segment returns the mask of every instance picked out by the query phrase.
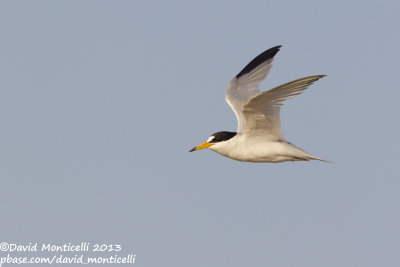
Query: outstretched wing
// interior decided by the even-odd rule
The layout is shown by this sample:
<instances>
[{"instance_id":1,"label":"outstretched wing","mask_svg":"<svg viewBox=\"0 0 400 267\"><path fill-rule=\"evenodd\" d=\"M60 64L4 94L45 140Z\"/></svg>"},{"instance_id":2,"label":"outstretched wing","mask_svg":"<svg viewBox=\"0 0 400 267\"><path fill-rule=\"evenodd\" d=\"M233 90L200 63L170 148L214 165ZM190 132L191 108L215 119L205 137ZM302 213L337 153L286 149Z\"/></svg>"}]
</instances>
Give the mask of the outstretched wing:
<instances>
[{"instance_id":1,"label":"outstretched wing","mask_svg":"<svg viewBox=\"0 0 400 267\"><path fill-rule=\"evenodd\" d=\"M325 76L326 75L317 75L299 79L279 86L250 98L242 107L242 111L244 115L246 126L243 133L245 135L270 136L271 139L279 139L283 138L279 113L284 101L301 93L312 83Z\"/></svg>"},{"instance_id":2,"label":"outstretched wing","mask_svg":"<svg viewBox=\"0 0 400 267\"><path fill-rule=\"evenodd\" d=\"M252 60L242 71L233 78L229 84L226 95L226 100L233 110L236 116L238 121L238 125L237 132L242 133L245 128L245 119L242 110L242 106L252 97L260 93L259 89L259 85L266 77L268 73L272 66L273 57L277 54L281 46L277 46L272 48L265 51Z\"/></svg>"}]
</instances>

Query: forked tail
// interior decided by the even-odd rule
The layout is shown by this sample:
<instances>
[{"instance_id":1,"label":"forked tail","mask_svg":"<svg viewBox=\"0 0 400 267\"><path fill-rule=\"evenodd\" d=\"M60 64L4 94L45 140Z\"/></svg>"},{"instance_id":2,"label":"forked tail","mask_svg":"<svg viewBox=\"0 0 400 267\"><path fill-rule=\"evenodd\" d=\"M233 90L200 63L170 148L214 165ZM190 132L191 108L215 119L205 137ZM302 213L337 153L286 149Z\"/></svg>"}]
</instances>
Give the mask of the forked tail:
<instances>
[{"instance_id":1,"label":"forked tail","mask_svg":"<svg viewBox=\"0 0 400 267\"><path fill-rule=\"evenodd\" d=\"M306 160L317 160L329 163L333 163L333 162L328 160L322 159L312 155L308 154L306 156Z\"/></svg>"},{"instance_id":2,"label":"forked tail","mask_svg":"<svg viewBox=\"0 0 400 267\"><path fill-rule=\"evenodd\" d=\"M329 163L334 163L331 161L327 160L314 156L310 154L298 147L292 144L295 147L300 151L301 155L300 157L299 155L299 160L309 161L310 160L317 160Z\"/></svg>"}]
</instances>

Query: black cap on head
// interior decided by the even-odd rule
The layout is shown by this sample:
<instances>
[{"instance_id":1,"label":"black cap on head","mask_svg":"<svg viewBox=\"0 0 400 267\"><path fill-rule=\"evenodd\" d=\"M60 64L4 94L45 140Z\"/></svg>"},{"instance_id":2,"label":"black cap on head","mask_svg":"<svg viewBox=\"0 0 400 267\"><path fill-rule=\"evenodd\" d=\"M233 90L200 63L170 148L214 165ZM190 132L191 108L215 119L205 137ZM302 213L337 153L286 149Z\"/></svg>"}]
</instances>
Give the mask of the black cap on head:
<instances>
[{"instance_id":1,"label":"black cap on head","mask_svg":"<svg viewBox=\"0 0 400 267\"><path fill-rule=\"evenodd\" d=\"M211 143L217 143L222 141L226 141L230 139L236 135L238 133L234 132L222 131L220 132L215 133L211 136L214 137L209 139L212 139L207 142Z\"/></svg>"}]
</instances>

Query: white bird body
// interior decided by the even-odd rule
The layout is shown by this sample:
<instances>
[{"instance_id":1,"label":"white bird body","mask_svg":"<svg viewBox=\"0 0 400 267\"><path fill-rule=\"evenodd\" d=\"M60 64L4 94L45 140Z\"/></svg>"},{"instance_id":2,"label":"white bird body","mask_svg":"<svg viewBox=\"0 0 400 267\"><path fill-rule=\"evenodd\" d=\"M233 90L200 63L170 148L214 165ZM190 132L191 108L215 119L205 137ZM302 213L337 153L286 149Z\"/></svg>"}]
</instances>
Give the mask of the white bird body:
<instances>
[{"instance_id":1,"label":"white bird body","mask_svg":"<svg viewBox=\"0 0 400 267\"><path fill-rule=\"evenodd\" d=\"M249 138L245 135L240 134L224 142L217 143L208 148L222 155L238 161L253 162L271 162L275 163L287 161L293 161L317 159L322 160L309 154L296 146L285 140L278 140L274 141L267 138L263 138L262 136L254 138Z\"/></svg>"},{"instance_id":2,"label":"white bird body","mask_svg":"<svg viewBox=\"0 0 400 267\"><path fill-rule=\"evenodd\" d=\"M229 84L226 96L226 100L233 110L237 118L238 122L237 132L218 132L209 137L207 141L191 150L192 151L208 148L222 155L239 161L254 162L269 162L298 161L318 160L325 161L308 153L287 141L283 136L279 113L284 101L301 93L311 84L325 75L316 75L303 78L281 85L265 92L259 92L259 85L266 77L272 66L273 58L281 46L277 46L265 51L252 60L240 73L233 78Z\"/></svg>"}]
</instances>

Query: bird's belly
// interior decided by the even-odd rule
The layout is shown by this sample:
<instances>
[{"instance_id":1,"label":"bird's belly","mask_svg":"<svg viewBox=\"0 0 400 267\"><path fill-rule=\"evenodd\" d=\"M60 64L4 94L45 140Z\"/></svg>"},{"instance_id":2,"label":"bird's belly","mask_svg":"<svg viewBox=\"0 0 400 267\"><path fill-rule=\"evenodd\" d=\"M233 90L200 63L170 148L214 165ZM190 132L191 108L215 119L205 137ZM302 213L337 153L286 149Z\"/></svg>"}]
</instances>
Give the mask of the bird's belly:
<instances>
[{"instance_id":1,"label":"bird's belly","mask_svg":"<svg viewBox=\"0 0 400 267\"><path fill-rule=\"evenodd\" d=\"M242 142L233 147L225 152L227 153L219 153L228 157L239 161L254 162L276 162L291 161L296 159L293 156L292 149L290 145L286 143L266 141L267 142Z\"/></svg>"}]
</instances>

